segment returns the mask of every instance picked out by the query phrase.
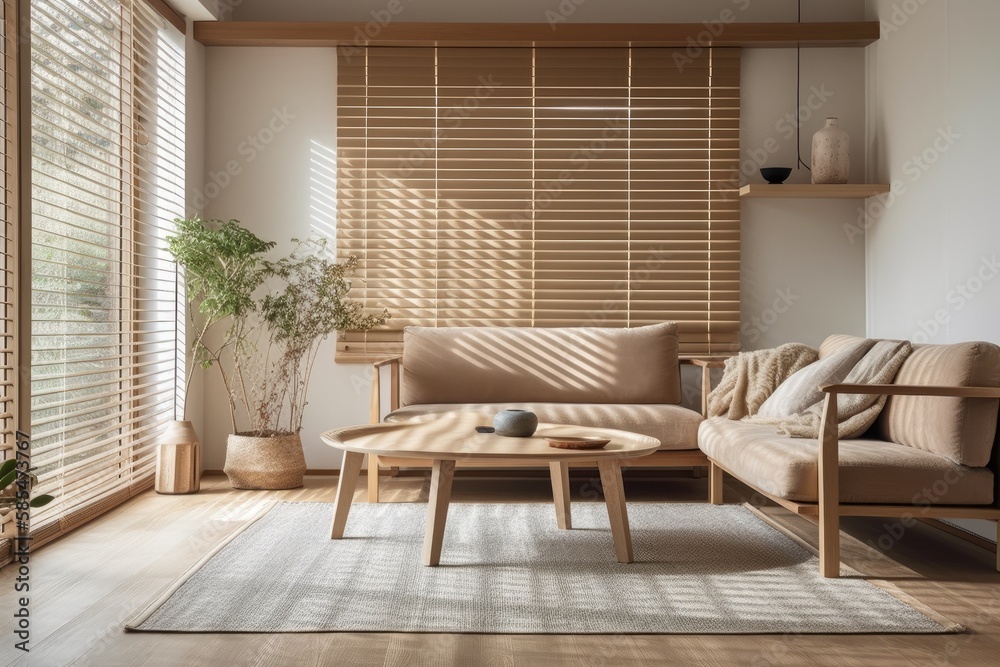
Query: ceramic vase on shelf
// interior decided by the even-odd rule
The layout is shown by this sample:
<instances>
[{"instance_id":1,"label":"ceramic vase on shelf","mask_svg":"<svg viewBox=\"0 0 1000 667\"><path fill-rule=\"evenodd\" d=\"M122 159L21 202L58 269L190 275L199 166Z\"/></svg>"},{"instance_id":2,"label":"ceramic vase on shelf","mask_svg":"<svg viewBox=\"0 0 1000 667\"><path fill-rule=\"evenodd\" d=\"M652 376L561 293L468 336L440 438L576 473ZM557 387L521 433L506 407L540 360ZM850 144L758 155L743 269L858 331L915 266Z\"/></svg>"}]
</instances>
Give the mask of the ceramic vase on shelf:
<instances>
[{"instance_id":1,"label":"ceramic vase on shelf","mask_svg":"<svg viewBox=\"0 0 1000 667\"><path fill-rule=\"evenodd\" d=\"M839 126L836 118L827 118L825 126L813 135L812 145L811 172L813 184L843 184L848 182L849 174L849 134Z\"/></svg>"}]
</instances>

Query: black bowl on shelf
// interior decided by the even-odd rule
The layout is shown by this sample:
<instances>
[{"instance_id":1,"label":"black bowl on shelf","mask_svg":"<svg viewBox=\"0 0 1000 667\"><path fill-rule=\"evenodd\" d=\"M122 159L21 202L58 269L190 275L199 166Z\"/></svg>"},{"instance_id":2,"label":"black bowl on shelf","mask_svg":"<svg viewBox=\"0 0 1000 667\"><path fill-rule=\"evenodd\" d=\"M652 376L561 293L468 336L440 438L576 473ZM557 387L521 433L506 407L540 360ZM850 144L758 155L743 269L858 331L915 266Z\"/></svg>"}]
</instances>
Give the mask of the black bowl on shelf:
<instances>
[{"instance_id":1,"label":"black bowl on shelf","mask_svg":"<svg viewBox=\"0 0 1000 667\"><path fill-rule=\"evenodd\" d=\"M781 184L790 176L792 169L788 167L765 167L760 169L761 176L770 184Z\"/></svg>"}]
</instances>

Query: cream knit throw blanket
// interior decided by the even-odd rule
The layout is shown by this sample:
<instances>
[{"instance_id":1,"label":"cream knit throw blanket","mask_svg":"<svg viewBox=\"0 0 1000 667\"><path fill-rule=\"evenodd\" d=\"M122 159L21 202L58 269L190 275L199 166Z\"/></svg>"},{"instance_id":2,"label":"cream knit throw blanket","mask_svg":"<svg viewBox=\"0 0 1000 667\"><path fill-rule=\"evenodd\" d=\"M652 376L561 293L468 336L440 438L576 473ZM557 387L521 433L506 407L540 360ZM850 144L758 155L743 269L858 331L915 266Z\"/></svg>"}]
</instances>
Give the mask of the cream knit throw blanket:
<instances>
[{"instance_id":1,"label":"cream knit throw blanket","mask_svg":"<svg viewBox=\"0 0 1000 667\"><path fill-rule=\"evenodd\" d=\"M908 341L877 341L842 382L845 384L891 384L903 362L913 349ZM887 399L886 395L862 394L842 394L838 396L837 409L838 435L840 439L859 437L865 433L879 415ZM751 422L777 425L781 434L797 438L819 438L822 418L823 400L801 413L780 420L767 420L748 418Z\"/></svg>"},{"instance_id":2,"label":"cream knit throw blanket","mask_svg":"<svg viewBox=\"0 0 1000 667\"><path fill-rule=\"evenodd\" d=\"M818 351L800 343L788 343L775 348L741 353L726 360L723 376L719 384L710 394L708 400L708 417L723 416L735 421L756 414L762 404L782 381L794 373L817 360Z\"/></svg>"}]
</instances>

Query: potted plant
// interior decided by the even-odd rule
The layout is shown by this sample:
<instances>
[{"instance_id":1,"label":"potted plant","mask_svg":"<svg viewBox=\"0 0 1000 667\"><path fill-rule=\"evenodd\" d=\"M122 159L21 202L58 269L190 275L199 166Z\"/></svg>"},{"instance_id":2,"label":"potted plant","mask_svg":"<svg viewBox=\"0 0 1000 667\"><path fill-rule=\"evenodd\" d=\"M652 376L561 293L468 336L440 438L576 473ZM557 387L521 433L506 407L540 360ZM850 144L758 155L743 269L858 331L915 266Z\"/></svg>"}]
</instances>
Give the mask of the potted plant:
<instances>
[{"instance_id":1,"label":"potted plant","mask_svg":"<svg viewBox=\"0 0 1000 667\"><path fill-rule=\"evenodd\" d=\"M292 488L301 486L305 467L300 436L310 382L321 343L332 333L345 330L369 330L384 323L389 317L387 310L377 314L367 313L361 303L347 298L358 261L353 255L341 264L327 256L325 240L314 240L307 242L292 239L297 244L291 255L272 262L264 262L270 287L258 302L259 335L241 338L236 354L240 357L247 391L243 395L251 428L229 437L225 470L235 488Z\"/></svg>"},{"instance_id":2,"label":"potted plant","mask_svg":"<svg viewBox=\"0 0 1000 667\"><path fill-rule=\"evenodd\" d=\"M178 234L170 239L171 252L188 273L188 296L204 319L196 340L196 358L204 368L218 368L229 400L231 427L224 470L235 488L262 489L294 488L302 485L305 464L300 435L310 380L321 342L337 330L368 330L384 323L389 313L368 314L360 303L346 298L358 263L355 256L340 264L327 255L324 241L300 242L289 256L270 262L263 257L275 244L261 240L236 222L191 220L178 222ZM218 322L227 322L229 328L210 337L208 331ZM221 249L215 235L223 231Z\"/></svg>"},{"instance_id":3,"label":"potted plant","mask_svg":"<svg viewBox=\"0 0 1000 667\"><path fill-rule=\"evenodd\" d=\"M0 463L0 538L13 538L17 535L16 523L12 514L17 507L17 479L18 475L16 459L9 459ZM28 504L30 508L41 508L53 500L53 496L43 494L31 499ZM29 490L37 484L37 477L31 472L29 479Z\"/></svg>"},{"instance_id":4,"label":"potted plant","mask_svg":"<svg viewBox=\"0 0 1000 667\"><path fill-rule=\"evenodd\" d=\"M237 432L235 388L240 381L240 368L233 353L248 334L248 318L256 309L255 294L268 275L262 256L276 244L263 241L236 221L193 219L175 219L175 233L167 238L169 252L183 269L189 317L195 335L186 362L186 381L183 399L183 419L169 423L158 447L156 490L162 493L190 493L200 489L201 447L192 424L188 419L188 398L194 367L217 368L229 398L232 432Z\"/></svg>"}]
</instances>

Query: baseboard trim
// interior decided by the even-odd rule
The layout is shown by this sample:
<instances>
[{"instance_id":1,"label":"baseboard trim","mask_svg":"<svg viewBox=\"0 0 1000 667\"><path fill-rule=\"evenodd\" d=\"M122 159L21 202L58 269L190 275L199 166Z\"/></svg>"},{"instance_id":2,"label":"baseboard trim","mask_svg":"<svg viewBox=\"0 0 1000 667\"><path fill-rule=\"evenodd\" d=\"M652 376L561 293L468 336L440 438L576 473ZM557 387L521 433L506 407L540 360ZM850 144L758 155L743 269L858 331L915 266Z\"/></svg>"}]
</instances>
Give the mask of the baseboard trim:
<instances>
[{"instance_id":1,"label":"baseboard trim","mask_svg":"<svg viewBox=\"0 0 1000 667\"><path fill-rule=\"evenodd\" d=\"M496 468L474 468L456 469L455 476L470 478L507 478L548 479L551 473L545 468L503 468ZM661 479L665 478L708 479L703 476L699 477L694 476L693 469L666 467L662 468L636 467L630 468L626 467L621 471L625 479ZM400 477L429 477L431 473L430 468L418 468L404 469L400 468L395 476ZM595 469L585 468L570 468L570 478L590 479L596 476ZM339 476L339 469L306 469L305 476ZM203 475L225 476L224 471L211 469L203 471ZM382 469L379 476L390 477L389 469ZM369 471L363 468L360 472L361 476L367 477Z\"/></svg>"},{"instance_id":2,"label":"baseboard trim","mask_svg":"<svg viewBox=\"0 0 1000 667\"><path fill-rule=\"evenodd\" d=\"M339 476L339 469L307 469L304 475L315 476ZM209 475L218 476L225 476L224 470L207 469L202 472L203 476ZM362 468L361 475L367 475L367 470Z\"/></svg>"}]
</instances>

